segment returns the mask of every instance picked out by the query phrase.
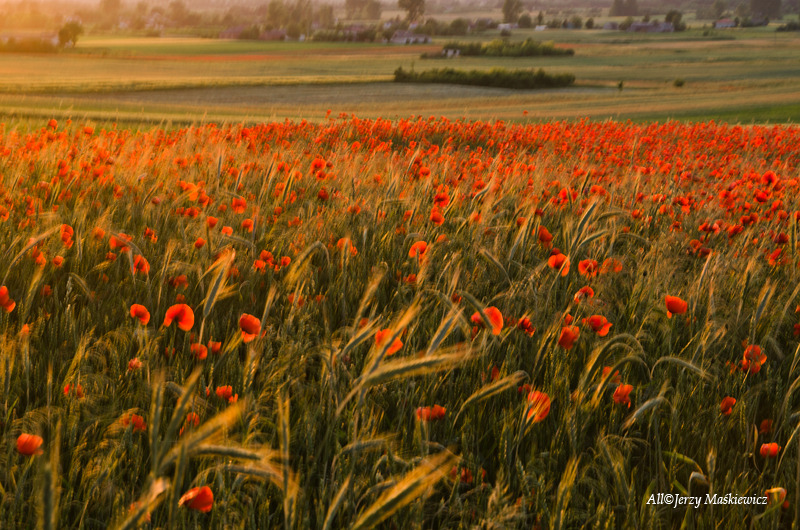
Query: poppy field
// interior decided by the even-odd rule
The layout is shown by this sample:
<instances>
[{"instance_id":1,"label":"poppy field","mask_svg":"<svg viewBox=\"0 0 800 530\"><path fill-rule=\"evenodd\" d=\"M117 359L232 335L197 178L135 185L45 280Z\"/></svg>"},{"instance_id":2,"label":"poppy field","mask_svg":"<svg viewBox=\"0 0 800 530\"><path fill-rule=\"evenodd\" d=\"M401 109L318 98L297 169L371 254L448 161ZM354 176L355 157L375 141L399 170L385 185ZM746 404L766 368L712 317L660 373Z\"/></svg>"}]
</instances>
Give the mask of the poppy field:
<instances>
[{"instance_id":1,"label":"poppy field","mask_svg":"<svg viewBox=\"0 0 800 530\"><path fill-rule=\"evenodd\" d=\"M26 128L7 123L0 131L0 306L0 381L4 396L0 421L0 528L671 528L683 525L780 528L800 519L800 440L800 287L798 279L800 127L693 123L550 122L532 125L417 117L390 121L341 115L322 121L136 130L51 119ZM662 495L767 498L767 503L679 505L649 502Z\"/></svg>"}]
</instances>

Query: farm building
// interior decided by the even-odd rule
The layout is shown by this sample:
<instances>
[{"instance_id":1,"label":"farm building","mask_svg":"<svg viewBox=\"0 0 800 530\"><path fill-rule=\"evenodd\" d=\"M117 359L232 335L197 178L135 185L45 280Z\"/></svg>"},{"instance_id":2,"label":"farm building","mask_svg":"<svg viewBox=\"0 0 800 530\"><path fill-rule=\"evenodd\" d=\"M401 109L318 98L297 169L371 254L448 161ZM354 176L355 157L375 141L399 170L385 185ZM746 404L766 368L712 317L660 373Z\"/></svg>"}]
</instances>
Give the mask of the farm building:
<instances>
[{"instance_id":1,"label":"farm building","mask_svg":"<svg viewBox=\"0 0 800 530\"><path fill-rule=\"evenodd\" d=\"M400 30L396 30L389 41L394 44L411 44L430 43L430 36L423 34L419 34L408 31Z\"/></svg>"},{"instance_id":2,"label":"farm building","mask_svg":"<svg viewBox=\"0 0 800 530\"><path fill-rule=\"evenodd\" d=\"M635 22L630 25L627 31L630 32L653 33L659 33L674 32L674 27L671 22Z\"/></svg>"}]
</instances>

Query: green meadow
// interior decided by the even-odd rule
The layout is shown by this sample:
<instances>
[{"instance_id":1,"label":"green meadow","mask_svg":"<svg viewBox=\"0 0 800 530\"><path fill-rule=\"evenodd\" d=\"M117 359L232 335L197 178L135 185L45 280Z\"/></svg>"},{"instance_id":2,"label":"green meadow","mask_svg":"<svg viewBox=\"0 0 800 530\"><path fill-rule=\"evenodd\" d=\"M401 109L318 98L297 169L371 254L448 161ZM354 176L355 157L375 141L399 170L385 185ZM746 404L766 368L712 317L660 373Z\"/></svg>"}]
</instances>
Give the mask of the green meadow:
<instances>
[{"instance_id":1,"label":"green meadow","mask_svg":"<svg viewBox=\"0 0 800 530\"><path fill-rule=\"evenodd\" d=\"M436 53L448 39L437 39L426 45L395 45L376 43L262 42L189 38L155 38L116 36L86 36L75 49L55 54L0 54L0 112L6 115L25 116L87 117L100 120L176 122L284 119L322 120L327 111L370 117L402 117L423 113L455 118L521 120L578 119L582 118L623 120L716 119L749 123L798 122L800 71L796 63L800 35L763 28L716 30L695 29L675 34L633 34L619 31L585 30L515 31L511 39L536 38L576 50L573 57L561 57L420 59L422 53ZM420 70L449 67L468 70L542 68L549 73L572 73L577 77L574 88L527 91L439 85L426 87L392 83L393 71L398 67ZM489 40L499 35L490 32L467 38Z\"/></svg>"}]
</instances>

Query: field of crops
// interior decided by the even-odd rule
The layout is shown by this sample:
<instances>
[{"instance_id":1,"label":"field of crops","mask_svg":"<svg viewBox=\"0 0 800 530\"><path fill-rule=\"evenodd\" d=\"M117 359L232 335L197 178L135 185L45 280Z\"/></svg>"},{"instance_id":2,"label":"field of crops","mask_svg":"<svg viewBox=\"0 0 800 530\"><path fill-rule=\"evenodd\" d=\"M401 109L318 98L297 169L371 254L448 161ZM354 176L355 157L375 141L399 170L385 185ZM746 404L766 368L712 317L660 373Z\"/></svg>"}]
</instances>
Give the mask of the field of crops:
<instances>
[{"instance_id":1,"label":"field of crops","mask_svg":"<svg viewBox=\"0 0 800 530\"><path fill-rule=\"evenodd\" d=\"M800 377L798 255L800 128L667 123L643 125L583 122L528 125L418 118L394 121L332 116L321 124L298 122L136 131L51 120L23 129L7 124L2 130L0 376L4 399L0 419L0 528L344 528L530 528L723 526L727 528L778 527L800 519L798 417ZM765 504L671 506L648 501L661 494L765 498Z\"/></svg>"},{"instance_id":2,"label":"field of crops","mask_svg":"<svg viewBox=\"0 0 800 530\"><path fill-rule=\"evenodd\" d=\"M0 54L0 114L17 118L106 120L129 124L196 123L202 121L255 123L287 119L321 122L327 111L352 113L363 118L405 118L416 114L484 120L497 119L517 122L588 118L643 121L678 119L705 121L710 119L744 123L797 123L800 119L797 59L800 36L795 32L776 32L774 27L710 31L699 28L671 34L644 34L596 30L516 30L510 40L552 41L557 48L575 49L575 56L545 57L462 57L451 59L420 59L421 54L436 55L451 38L440 37L430 44L399 46L377 43L269 42L187 38L163 38L88 34L76 48L50 54ZM424 86L392 82L396 68L423 72L438 68L487 71L494 68L545 70L549 75L574 74L575 86L548 90L520 90L440 84ZM463 38L477 42L499 38L498 31Z\"/></svg>"}]
</instances>

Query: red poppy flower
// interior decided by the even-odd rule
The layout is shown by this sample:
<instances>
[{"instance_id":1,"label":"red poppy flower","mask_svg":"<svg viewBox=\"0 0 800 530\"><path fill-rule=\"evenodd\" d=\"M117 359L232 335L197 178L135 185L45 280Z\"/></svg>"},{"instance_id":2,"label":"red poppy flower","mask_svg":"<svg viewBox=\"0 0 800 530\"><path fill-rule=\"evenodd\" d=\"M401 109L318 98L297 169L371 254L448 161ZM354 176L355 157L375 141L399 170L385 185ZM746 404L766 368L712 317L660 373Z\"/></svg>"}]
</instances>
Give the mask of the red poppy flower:
<instances>
[{"instance_id":1,"label":"red poppy flower","mask_svg":"<svg viewBox=\"0 0 800 530\"><path fill-rule=\"evenodd\" d=\"M63 265L64 261L64 257L58 255L53 258L52 262L54 266L54 267L59 268Z\"/></svg>"},{"instance_id":2,"label":"red poppy flower","mask_svg":"<svg viewBox=\"0 0 800 530\"><path fill-rule=\"evenodd\" d=\"M188 331L194 326L194 313L190 306L181 303L172 306L167 310L163 325L163 326L167 327L171 325L173 321L176 321L179 328L184 331Z\"/></svg>"},{"instance_id":3,"label":"red poppy flower","mask_svg":"<svg viewBox=\"0 0 800 530\"><path fill-rule=\"evenodd\" d=\"M197 343L193 343L190 348L191 351L194 355L196 359L200 360L204 360L207 356L207 346Z\"/></svg>"},{"instance_id":4,"label":"red poppy flower","mask_svg":"<svg viewBox=\"0 0 800 530\"><path fill-rule=\"evenodd\" d=\"M445 192L440 192L435 195L434 199L434 203L437 207L442 208L447 207L450 202L450 196Z\"/></svg>"},{"instance_id":5,"label":"red poppy flower","mask_svg":"<svg viewBox=\"0 0 800 530\"><path fill-rule=\"evenodd\" d=\"M146 307L140 304L132 304L130 308L130 316L139 320L142 325L147 325L150 319L150 314L146 308Z\"/></svg>"},{"instance_id":6,"label":"red poppy flower","mask_svg":"<svg viewBox=\"0 0 800 530\"><path fill-rule=\"evenodd\" d=\"M127 243L131 241L132 237L126 234L120 233L117 235L112 235L109 240L109 245L111 249L119 249L121 253L129 250Z\"/></svg>"},{"instance_id":7,"label":"red poppy flower","mask_svg":"<svg viewBox=\"0 0 800 530\"><path fill-rule=\"evenodd\" d=\"M179 432L179 436L182 436L183 432L188 429L192 429L198 426L200 422L200 418L198 414L194 412L189 412L185 420L184 424L181 428Z\"/></svg>"},{"instance_id":8,"label":"red poppy flower","mask_svg":"<svg viewBox=\"0 0 800 530\"><path fill-rule=\"evenodd\" d=\"M600 269L600 274L605 274L611 272L617 273L621 272L623 267L621 262L614 258L607 258L603 263Z\"/></svg>"},{"instance_id":9,"label":"red poppy flower","mask_svg":"<svg viewBox=\"0 0 800 530\"><path fill-rule=\"evenodd\" d=\"M16 304L14 300L10 298L8 290L6 286L2 286L0 289L0 306L2 306L5 311L9 313L14 310Z\"/></svg>"},{"instance_id":10,"label":"red poppy flower","mask_svg":"<svg viewBox=\"0 0 800 530\"><path fill-rule=\"evenodd\" d=\"M668 295L665 297L665 301L667 309L667 314L668 318L671 318L673 314L682 314L686 312L688 308L688 303L678 297Z\"/></svg>"},{"instance_id":11,"label":"red poppy flower","mask_svg":"<svg viewBox=\"0 0 800 530\"><path fill-rule=\"evenodd\" d=\"M596 276L598 271L598 262L595 260L588 259L584 260L581 260L578 265L578 269L580 274L590 278Z\"/></svg>"},{"instance_id":12,"label":"red poppy flower","mask_svg":"<svg viewBox=\"0 0 800 530\"><path fill-rule=\"evenodd\" d=\"M767 443L761 445L760 450L760 455L765 458L776 458L782 447L776 443Z\"/></svg>"},{"instance_id":13,"label":"red poppy flower","mask_svg":"<svg viewBox=\"0 0 800 530\"><path fill-rule=\"evenodd\" d=\"M434 405L433 407L421 407L417 408L415 412L417 420L426 422L430 421L434 421L443 419L446 412L445 408L438 405Z\"/></svg>"},{"instance_id":14,"label":"red poppy flower","mask_svg":"<svg viewBox=\"0 0 800 530\"><path fill-rule=\"evenodd\" d=\"M128 366L128 371L132 371L130 372L136 371L142 367L142 363L138 358L134 358L129 361Z\"/></svg>"},{"instance_id":15,"label":"red poppy flower","mask_svg":"<svg viewBox=\"0 0 800 530\"><path fill-rule=\"evenodd\" d=\"M765 491L765 496L769 498L769 503L784 503L787 493L785 489L781 487L774 487L776 488L771 488Z\"/></svg>"},{"instance_id":16,"label":"red poppy flower","mask_svg":"<svg viewBox=\"0 0 800 530\"><path fill-rule=\"evenodd\" d=\"M621 380L620 377L619 371L618 370L614 372L614 373L610 379L611 382L619 384ZM611 373L612 367L608 366L604 366L602 370L602 377L605 378Z\"/></svg>"},{"instance_id":17,"label":"red poppy flower","mask_svg":"<svg viewBox=\"0 0 800 530\"><path fill-rule=\"evenodd\" d=\"M150 240L151 242L156 243L158 238L157 237L155 233L151 228L147 227L146 227L144 235L145 238Z\"/></svg>"},{"instance_id":18,"label":"red poppy flower","mask_svg":"<svg viewBox=\"0 0 800 530\"><path fill-rule=\"evenodd\" d=\"M351 256L357 256L358 252L351 239L346 237L342 237L337 242L337 249L343 252L346 246L349 250L348 251Z\"/></svg>"},{"instance_id":19,"label":"red poppy flower","mask_svg":"<svg viewBox=\"0 0 800 530\"><path fill-rule=\"evenodd\" d=\"M233 230L232 227L228 226L223 226L223 227L221 230L222 234L227 235L229 236L233 234Z\"/></svg>"},{"instance_id":20,"label":"red poppy flower","mask_svg":"<svg viewBox=\"0 0 800 530\"><path fill-rule=\"evenodd\" d=\"M208 348L211 352L213 354L217 354L220 352L222 343L219 341L209 341Z\"/></svg>"},{"instance_id":21,"label":"red poppy flower","mask_svg":"<svg viewBox=\"0 0 800 530\"><path fill-rule=\"evenodd\" d=\"M551 401L549 397L546 393L534 390L527 395L528 408L526 416L526 421L536 423L543 421L548 416L551 405Z\"/></svg>"},{"instance_id":22,"label":"red poppy flower","mask_svg":"<svg viewBox=\"0 0 800 530\"><path fill-rule=\"evenodd\" d=\"M517 324L517 328L523 331L529 336L533 336L536 330L532 323L528 317L522 317Z\"/></svg>"},{"instance_id":23,"label":"red poppy flower","mask_svg":"<svg viewBox=\"0 0 800 530\"><path fill-rule=\"evenodd\" d=\"M600 315L593 315L587 319L583 319L583 322L588 324L597 335L603 337L607 335L609 331L612 326L612 324L607 321L606 318Z\"/></svg>"},{"instance_id":24,"label":"red poppy flower","mask_svg":"<svg viewBox=\"0 0 800 530\"><path fill-rule=\"evenodd\" d=\"M577 304L584 300L588 300L594 297L594 292L592 288L588 286L584 286L574 295L574 302Z\"/></svg>"},{"instance_id":25,"label":"red poppy flower","mask_svg":"<svg viewBox=\"0 0 800 530\"><path fill-rule=\"evenodd\" d=\"M382 348L387 341L391 338L393 334L391 329L387 328L377 332L375 336L375 343L377 348ZM387 356L391 356L402 348L403 342L398 338L396 338L389 347L386 353Z\"/></svg>"},{"instance_id":26,"label":"red poppy flower","mask_svg":"<svg viewBox=\"0 0 800 530\"><path fill-rule=\"evenodd\" d=\"M206 242L203 238L199 238L195 241L194 245L195 249L201 249L206 243Z\"/></svg>"},{"instance_id":27,"label":"red poppy flower","mask_svg":"<svg viewBox=\"0 0 800 530\"><path fill-rule=\"evenodd\" d=\"M179 506L185 506L193 510L205 513L209 512L213 506L213 491L207 486L206 486L189 489L179 500Z\"/></svg>"},{"instance_id":28,"label":"red poppy flower","mask_svg":"<svg viewBox=\"0 0 800 530\"><path fill-rule=\"evenodd\" d=\"M39 436L30 434L23 433L17 438L16 445L17 450L21 455L30 456L39 455L43 453L41 446L43 443L43 438Z\"/></svg>"},{"instance_id":29,"label":"red poppy flower","mask_svg":"<svg viewBox=\"0 0 800 530\"><path fill-rule=\"evenodd\" d=\"M129 425L133 425L133 432L142 432L146 431L146 422L142 416L135 414L131 415L127 415L122 417L120 421L121 425L128 427Z\"/></svg>"},{"instance_id":30,"label":"red poppy flower","mask_svg":"<svg viewBox=\"0 0 800 530\"><path fill-rule=\"evenodd\" d=\"M79 384L76 385L66 384L63 390L63 395L68 396L73 389L76 397L80 399L84 397L84 391L83 387Z\"/></svg>"},{"instance_id":31,"label":"red poppy flower","mask_svg":"<svg viewBox=\"0 0 800 530\"><path fill-rule=\"evenodd\" d=\"M134 271L142 273L146 275L149 273L150 267L149 263L144 257L140 255L136 255L133 260L134 266Z\"/></svg>"},{"instance_id":32,"label":"red poppy flower","mask_svg":"<svg viewBox=\"0 0 800 530\"><path fill-rule=\"evenodd\" d=\"M766 362L767 358L758 345L749 345L745 350L741 364L742 370L752 373L758 373L765 362Z\"/></svg>"},{"instance_id":33,"label":"red poppy flower","mask_svg":"<svg viewBox=\"0 0 800 530\"><path fill-rule=\"evenodd\" d=\"M563 348L567 350L571 349L575 341L579 336L580 332L578 326L563 326L560 336L558 340L558 344Z\"/></svg>"},{"instance_id":34,"label":"red poppy flower","mask_svg":"<svg viewBox=\"0 0 800 530\"><path fill-rule=\"evenodd\" d=\"M491 306L484 309L484 313L487 317L491 326L493 335L499 335L503 327L503 316L499 309L493 306ZM475 312L471 317L471 321L476 325L485 327L483 320L479 312Z\"/></svg>"},{"instance_id":35,"label":"red poppy flower","mask_svg":"<svg viewBox=\"0 0 800 530\"><path fill-rule=\"evenodd\" d=\"M438 226L442 225L444 222L444 217L438 208L434 206L431 211L430 217L429 218L431 222Z\"/></svg>"},{"instance_id":36,"label":"red poppy flower","mask_svg":"<svg viewBox=\"0 0 800 530\"><path fill-rule=\"evenodd\" d=\"M232 198L231 209L236 213L243 213L246 209L246 201L241 198Z\"/></svg>"},{"instance_id":37,"label":"red poppy flower","mask_svg":"<svg viewBox=\"0 0 800 530\"><path fill-rule=\"evenodd\" d=\"M206 219L206 225L208 229L213 229L216 225L218 222L218 218L212 216L208 216Z\"/></svg>"},{"instance_id":38,"label":"red poppy flower","mask_svg":"<svg viewBox=\"0 0 800 530\"><path fill-rule=\"evenodd\" d=\"M720 404L720 410L721 414L728 416L732 413L732 407L736 404L736 399L730 396L723 398Z\"/></svg>"},{"instance_id":39,"label":"red poppy flower","mask_svg":"<svg viewBox=\"0 0 800 530\"><path fill-rule=\"evenodd\" d=\"M222 399L227 400L231 398L233 394L233 390L231 385L226 385L224 386L217 387L216 392L215 390L216 395Z\"/></svg>"},{"instance_id":40,"label":"red poppy flower","mask_svg":"<svg viewBox=\"0 0 800 530\"><path fill-rule=\"evenodd\" d=\"M771 433L772 431L772 425L773 421L770 419L765 419L760 423L759 430L759 434L763 435L767 435Z\"/></svg>"},{"instance_id":41,"label":"red poppy flower","mask_svg":"<svg viewBox=\"0 0 800 530\"><path fill-rule=\"evenodd\" d=\"M411 247L409 251L409 257L413 258L416 257L421 260L425 255L428 249L428 244L424 241L416 241Z\"/></svg>"},{"instance_id":42,"label":"red poppy flower","mask_svg":"<svg viewBox=\"0 0 800 530\"><path fill-rule=\"evenodd\" d=\"M615 403L620 404L627 404L628 408L630 408L630 402L629 393L633 390L633 386L628 384L623 384L617 387L613 395L613 399Z\"/></svg>"},{"instance_id":43,"label":"red poppy flower","mask_svg":"<svg viewBox=\"0 0 800 530\"><path fill-rule=\"evenodd\" d=\"M548 266L553 269L561 269L561 276L565 276L569 273L570 263L569 259L565 254L558 253L550 256L548 260Z\"/></svg>"},{"instance_id":44,"label":"red poppy flower","mask_svg":"<svg viewBox=\"0 0 800 530\"><path fill-rule=\"evenodd\" d=\"M261 331L261 320L254 316L249 314L242 314L239 321L239 326L242 334L243 342L247 343L255 339Z\"/></svg>"},{"instance_id":45,"label":"red poppy flower","mask_svg":"<svg viewBox=\"0 0 800 530\"><path fill-rule=\"evenodd\" d=\"M549 247L552 241L553 237L546 227L540 225L538 232L538 240L545 248Z\"/></svg>"}]
</instances>

